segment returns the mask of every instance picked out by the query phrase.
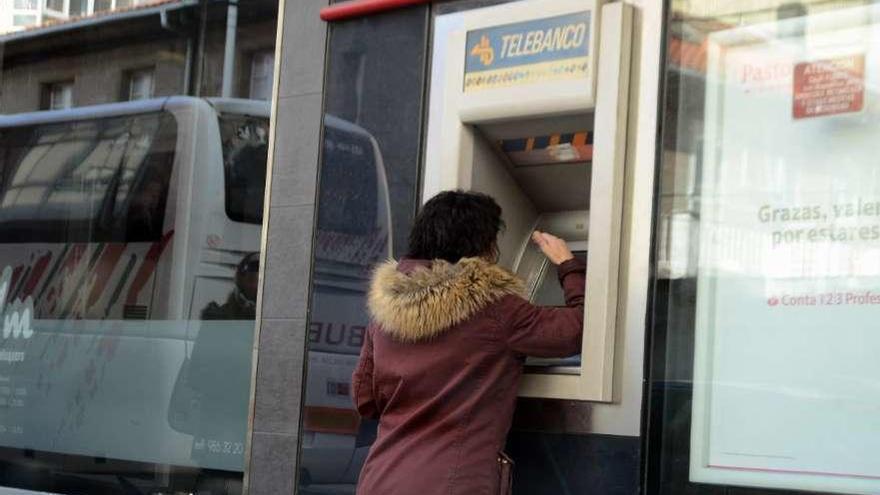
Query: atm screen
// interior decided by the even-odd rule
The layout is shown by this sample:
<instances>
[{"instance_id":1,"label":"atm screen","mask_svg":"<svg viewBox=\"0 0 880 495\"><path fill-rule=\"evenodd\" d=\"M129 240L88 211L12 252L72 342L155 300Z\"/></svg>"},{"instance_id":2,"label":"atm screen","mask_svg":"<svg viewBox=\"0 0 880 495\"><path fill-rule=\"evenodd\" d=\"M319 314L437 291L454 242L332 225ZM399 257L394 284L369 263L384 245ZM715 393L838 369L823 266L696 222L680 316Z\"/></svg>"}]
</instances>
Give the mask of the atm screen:
<instances>
[{"instance_id":1,"label":"atm screen","mask_svg":"<svg viewBox=\"0 0 880 495\"><path fill-rule=\"evenodd\" d=\"M537 285L531 297L532 303L541 306L564 306L565 302L563 290L559 282L555 268L548 261L544 267ZM580 367L581 358L579 354L564 358L528 358L525 366L538 368L563 367ZM572 253L577 258L586 261L587 251L576 251ZM554 372L563 372L564 370L553 369ZM578 372L574 368L573 373Z\"/></svg>"}]
</instances>

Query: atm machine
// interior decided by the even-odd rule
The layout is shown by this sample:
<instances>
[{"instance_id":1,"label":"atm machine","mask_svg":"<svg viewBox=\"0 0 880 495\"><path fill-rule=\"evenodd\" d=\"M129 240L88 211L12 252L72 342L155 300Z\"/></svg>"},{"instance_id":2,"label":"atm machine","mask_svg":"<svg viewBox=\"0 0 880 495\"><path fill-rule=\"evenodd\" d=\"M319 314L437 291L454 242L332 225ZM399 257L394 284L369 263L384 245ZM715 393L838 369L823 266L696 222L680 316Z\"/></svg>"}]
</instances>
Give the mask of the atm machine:
<instances>
[{"instance_id":1,"label":"atm machine","mask_svg":"<svg viewBox=\"0 0 880 495\"><path fill-rule=\"evenodd\" d=\"M500 263L520 275L526 282L528 296L536 305L564 304L554 268L530 241L531 231L541 229L567 240L575 255L587 259L587 272L583 346L581 354L562 359L528 359L520 394L526 397L557 398L608 402L612 400L613 368L623 196L632 17L631 7L621 2L605 4L598 0L527 0L436 17L432 55L431 85L423 192L425 200L445 189L475 190L492 195L501 205L506 226L499 243Z\"/></svg>"}]
</instances>

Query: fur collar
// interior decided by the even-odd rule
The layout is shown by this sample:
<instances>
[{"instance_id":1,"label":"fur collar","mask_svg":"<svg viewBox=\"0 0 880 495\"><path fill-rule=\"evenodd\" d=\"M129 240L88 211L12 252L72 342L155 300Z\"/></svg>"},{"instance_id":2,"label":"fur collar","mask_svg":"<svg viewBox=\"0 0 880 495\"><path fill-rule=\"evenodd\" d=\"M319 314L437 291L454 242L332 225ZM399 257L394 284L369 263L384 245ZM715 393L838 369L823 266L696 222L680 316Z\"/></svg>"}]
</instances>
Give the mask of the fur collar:
<instances>
[{"instance_id":1,"label":"fur collar","mask_svg":"<svg viewBox=\"0 0 880 495\"><path fill-rule=\"evenodd\" d=\"M374 272L368 300L368 306L373 320L380 324L384 332L401 341L410 342L429 340L481 310L493 302L508 294L522 295L524 291L523 282L510 272L481 258L464 258L454 264L441 260L434 260L429 266L420 266L408 273L401 272L396 261L389 261L379 266Z\"/></svg>"}]
</instances>

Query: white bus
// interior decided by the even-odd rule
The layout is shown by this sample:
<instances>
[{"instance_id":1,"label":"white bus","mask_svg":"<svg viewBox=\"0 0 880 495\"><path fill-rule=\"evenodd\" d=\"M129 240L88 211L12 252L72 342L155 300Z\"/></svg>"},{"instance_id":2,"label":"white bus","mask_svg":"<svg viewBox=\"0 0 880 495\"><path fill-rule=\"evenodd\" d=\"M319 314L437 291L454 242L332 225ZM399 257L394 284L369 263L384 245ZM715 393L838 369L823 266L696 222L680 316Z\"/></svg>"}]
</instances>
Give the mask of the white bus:
<instances>
[{"instance_id":1,"label":"white bus","mask_svg":"<svg viewBox=\"0 0 880 495\"><path fill-rule=\"evenodd\" d=\"M130 463L131 484L152 488L174 488L175 478L197 477L203 469L241 476L250 389L254 310L269 131L269 104L247 100L170 97L158 99L0 117L0 291L6 325L0 348L0 469L15 469L28 457L84 483L119 485L120 464ZM383 164L374 140L364 130L328 115L325 128L325 164L322 180L330 183L323 190L346 199L342 206L362 213L366 222L358 232L335 231L332 224L318 230L315 290L362 291L368 266L390 255L390 224ZM345 390L345 382L333 388L359 350L356 339L319 341L309 359L326 372L309 374L310 390L326 390L326 395L306 398L322 417L344 417L352 406L333 393ZM348 443L348 457L354 457L356 430L329 426L319 421L310 448L340 453L337 446ZM313 320L355 327L365 315L351 314L346 322L318 311ZM327 467L329 478L347 477L348 459ZM310 386L324 379L330 386Z\"/></svg>"}]
</instances>

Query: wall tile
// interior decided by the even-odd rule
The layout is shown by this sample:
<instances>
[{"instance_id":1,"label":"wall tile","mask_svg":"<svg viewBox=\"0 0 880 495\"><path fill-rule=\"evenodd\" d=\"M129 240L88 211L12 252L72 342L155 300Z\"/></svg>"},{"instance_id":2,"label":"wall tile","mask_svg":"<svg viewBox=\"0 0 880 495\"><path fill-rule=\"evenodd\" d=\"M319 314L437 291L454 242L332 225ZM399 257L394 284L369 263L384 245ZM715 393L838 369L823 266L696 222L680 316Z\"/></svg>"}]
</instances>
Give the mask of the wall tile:
<instances>
[{"instance_id":1,"label":"wall tile","mask_svg":"<svg viewBox=\"0 0 880 495\"><path fill-rule=\"evenodd\" d=\"M319 18L320 9L328 4L326 0L285 0L285 40L281 55L282 69L278 96L282 97L321 92L324 78L324 57L328 25ZM287 43L288 39L295 39L295 43Z\"/></svg>"},{"instance_id":2,"label":"wall tile","mask_svg":"<svg viewBox=\"0 0 880 495\"><path fill-rule=\"evenodd\" d=\"M322 98L320 93L278 99L277 124L270 202L270 206L293 206L314 204L316 183L318 157L320 146L321 110Z\"/></svg>"},{"instance_id":3,"label":"wall tile","mask_svg":"<svg viewBox=\"0 0 880 495\"><path fill-rule=\"evenodd\" d=\"M254 432L282 433L293 435L297 434L300 413L303 372L303 360L306 337L306 325L303 319L291 320L263 320L260 335L260 351L257 372L257 383L255 403Z\"/></svg>"},{"instance_id":4,"label":"wall tile","mask_svg":"<svg viewBox=\"0 0 880 495\"><path fill-rule=\"evenodd\" d=\"M292 435L282 435L262 433L254 433L252 439L252 458L249 476L248 495L290 495L294 493L296 470L297 438Z\"/></svg>"},{"instance_id":5,"label":"wall tile","mask_svg":"<svg viewBox=\"0 0 880 495\"><path fill-rule=\"evenodd\" d=\"M308 283L312 237L314 206L286 206L270 208L268 225L266 263L264 274L261 318L305 318L307 310Z\"/></svg>"}]
</instances>

